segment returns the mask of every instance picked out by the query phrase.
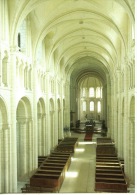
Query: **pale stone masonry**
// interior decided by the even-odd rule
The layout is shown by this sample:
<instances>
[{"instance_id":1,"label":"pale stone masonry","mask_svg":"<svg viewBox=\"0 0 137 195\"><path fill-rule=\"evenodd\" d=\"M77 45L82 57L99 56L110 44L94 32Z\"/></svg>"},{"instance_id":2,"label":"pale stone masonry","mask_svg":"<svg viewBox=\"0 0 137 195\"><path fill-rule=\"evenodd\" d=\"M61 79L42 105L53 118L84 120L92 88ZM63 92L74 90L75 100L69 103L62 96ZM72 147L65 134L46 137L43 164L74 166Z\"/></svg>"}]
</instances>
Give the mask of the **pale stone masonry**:
<instances>
[{"instance_id":1,"label":"pale stone masonry","mask_svg":"<svg viewBox=\"0 0 137 195\"><path fill-rule=\"evenodd\" d=\"M19 1L15 0L0 0L0 193L13 193L17 192L17 186L18 182L28 179L35 171L38 165L38 155L47 155L58 145L58 139L62 139L65 135L63 130L65 126L74 126L77 120L83 121L87 113L87 120L93 119L98 120L105 120L109 136L114 139L119 157L124 159L125 165L125 173L130 187L135 187L135 29L135 0L96 0L92 1L86 0L44 0L23 0ZM92 88L96 91L98 87L102 90L102 96L89 97L89 89ZM82 91L84 87L86 90L86 97L82 97ZM73 113L73 119L69 118L71 110ZM83 111L83 103L85 106ZM68 132L68 136L72 135Z\"/></svg>"}]
</instances>

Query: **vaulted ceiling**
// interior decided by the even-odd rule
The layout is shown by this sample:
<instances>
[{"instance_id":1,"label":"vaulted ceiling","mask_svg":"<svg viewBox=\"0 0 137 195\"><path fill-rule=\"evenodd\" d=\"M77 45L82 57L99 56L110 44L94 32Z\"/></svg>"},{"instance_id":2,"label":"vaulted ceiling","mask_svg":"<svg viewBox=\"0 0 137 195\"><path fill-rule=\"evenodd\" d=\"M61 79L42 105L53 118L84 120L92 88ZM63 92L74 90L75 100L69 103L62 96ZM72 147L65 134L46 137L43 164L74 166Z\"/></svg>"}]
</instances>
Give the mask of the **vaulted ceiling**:
<instances>
[{"instance_id":1,"label":"vaulted ceiling","mask_svg":"<svg viewBox=\"0 0 137 195\"><path fill-rule=\"evenodd\" d=\"M19 1L19 8L16 17L18 20L18 25L28 14L34 23L32 27L33 31L34 48L36 48L39 42L44 42L48 57L53 56L57 65L64 68L65 72L69 77L77 79L81 77L81 75L91 73L99 76L106 82L106 75L111 75L116 67L118 67L122 55L126 54L128 43L128 27L131 20L134 25L134 0L28 0Z\"/></svg>"}]
</instances>

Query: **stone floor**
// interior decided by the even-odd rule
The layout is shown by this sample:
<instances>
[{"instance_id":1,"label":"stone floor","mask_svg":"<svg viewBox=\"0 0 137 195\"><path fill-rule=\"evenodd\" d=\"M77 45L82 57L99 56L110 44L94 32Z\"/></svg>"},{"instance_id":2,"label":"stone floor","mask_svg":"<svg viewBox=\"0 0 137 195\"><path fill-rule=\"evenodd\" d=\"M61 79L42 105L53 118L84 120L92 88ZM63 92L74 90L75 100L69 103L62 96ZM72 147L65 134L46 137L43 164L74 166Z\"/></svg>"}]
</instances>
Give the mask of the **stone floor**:
<instances>
[{"instance_id":1,"label":"stone floor","mask_svg":"<svg viewBox=\"0 0 137 195\"><path fill-rule=\"evenodd\" d=\"M74 137L79 137L78 141L78 145L74 154L72 158L72 161L65 178L60 190L60 193L94 193L95 179L95 169L96 149L96 142L84 142L84 138L85 134L78 134L72 133L71 136Z\"/></svg>"}]
</instances>

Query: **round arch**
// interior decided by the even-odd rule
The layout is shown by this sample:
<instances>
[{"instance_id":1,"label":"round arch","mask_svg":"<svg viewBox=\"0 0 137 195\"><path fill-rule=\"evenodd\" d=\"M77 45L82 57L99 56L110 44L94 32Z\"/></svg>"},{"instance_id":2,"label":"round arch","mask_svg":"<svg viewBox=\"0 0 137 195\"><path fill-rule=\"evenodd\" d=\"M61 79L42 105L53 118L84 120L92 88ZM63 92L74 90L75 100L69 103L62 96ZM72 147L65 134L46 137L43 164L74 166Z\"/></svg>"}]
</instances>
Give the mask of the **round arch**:
<instances>
[{"instance_id":1,"label":"round arch","mask_svg":"<svg viewBox=\"0 0 137 195\"><path fill-rule=\"evenodd\" d=\"M33 136L32 121L32 117L31 106L30 102L28 98L24 96L19 101L17 105L16 114L16 118L17 122L16 126L17 142L17 180L20 181L25 181L31 174L33 168L32 165L33 160L33 156L31 151L33 150L32 145L33 147Z\"/></svg>"}]
</instances>

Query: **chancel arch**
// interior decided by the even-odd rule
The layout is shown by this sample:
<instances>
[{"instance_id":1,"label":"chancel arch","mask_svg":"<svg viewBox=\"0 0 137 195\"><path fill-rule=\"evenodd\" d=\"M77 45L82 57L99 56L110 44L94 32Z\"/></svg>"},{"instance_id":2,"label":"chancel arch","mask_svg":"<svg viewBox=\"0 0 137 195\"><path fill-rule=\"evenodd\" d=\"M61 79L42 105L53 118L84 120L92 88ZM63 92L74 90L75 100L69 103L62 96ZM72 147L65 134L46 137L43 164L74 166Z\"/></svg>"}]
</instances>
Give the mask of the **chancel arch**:
<instances>
[{"instance_id":1,"label":"chancel arch","mask_svg":"<svg viewBox=\"0 0 137 195\"><path fill-rule=\"evenodd\" d=\"M33 126L32 120L31 105L29 99L26 97L22 97L19 102L17 106L16 115L17 125L16 123L17 142L17 177L18 181L23 181L27 179L31 174L32 171L34 167L33 162L34 164L33 159L34 155L33 150L34 145L33 134L32 126Z\"/></svg>"}]
</instances>

